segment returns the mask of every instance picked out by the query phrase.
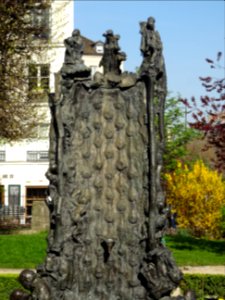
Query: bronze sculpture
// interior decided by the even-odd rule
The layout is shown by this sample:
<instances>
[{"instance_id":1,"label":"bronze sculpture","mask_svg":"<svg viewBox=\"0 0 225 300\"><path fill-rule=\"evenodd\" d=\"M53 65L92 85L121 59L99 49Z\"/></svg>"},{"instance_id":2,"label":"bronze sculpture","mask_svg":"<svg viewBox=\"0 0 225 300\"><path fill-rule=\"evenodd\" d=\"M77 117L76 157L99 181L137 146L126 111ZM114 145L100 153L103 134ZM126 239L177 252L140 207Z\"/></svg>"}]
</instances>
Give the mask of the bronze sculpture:
<instances>
[{"instance_id":1,"label":"bronze sculpture","mask_svg":"<svg viewBox=\"0 0 225 300\"><path fill-rule=\"evenodd\" d=\"M21 278L22 285L29 290L30 294L15 292L11 295L11 300L22 299L55 300L113 299L128 300L134 299L163 300L177 299L170 296L171 292L179 283L182 277L169 251L162 243L162 237L166 227L167 213L164 193L161 183L162 160L164 144L164 135L163 116L166 93L166 75L161 42L159 34L155 30L153 17L141 23L143 62L140 69L140 75L120 71L120 64L126 57L118 45L119 36L108 30L104 35L106 39L101 64L104 69L104 74L96 73L91 81L90 71L83 63L81 55L82 51L78 31L74 32L72 38L65 40L66 50L65 61L61 71L62 79L61 97L56 99L52 94L49 99L52 116L50 139L50 164L47 176L50 181L48 203L51 214L51 227L48 239L48 249L45 263L38 267L36 274L25 272ZM27 278L32 277L32 284L26 285ZM37 297L37 290L41 291Z\"/></svg>"}]
</instances>

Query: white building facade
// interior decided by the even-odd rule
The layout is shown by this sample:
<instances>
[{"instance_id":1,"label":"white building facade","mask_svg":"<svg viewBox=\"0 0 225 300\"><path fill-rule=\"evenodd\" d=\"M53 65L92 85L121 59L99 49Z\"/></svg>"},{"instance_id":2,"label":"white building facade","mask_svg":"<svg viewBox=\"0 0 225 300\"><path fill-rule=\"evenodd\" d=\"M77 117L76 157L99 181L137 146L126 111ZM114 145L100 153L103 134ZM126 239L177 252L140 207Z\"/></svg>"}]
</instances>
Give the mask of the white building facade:
<instances>
[{"instance_id":1,"label":"white building facade","mask_svg":"<svg viewBox=\"0 0 225 300\"><path fill-rule=\"evenodd\" d=\"M34 134L34 138L10 144L0 144L0 214L3 209L13 216L15 210L20 211L20 223L27 223L31 222L33 201L43 201L46 196L48 181L45 175L48 168L49 132L50 112L48 107L47 96L43 97L42 90L45 84L51 93L55 93L55 79L63 64L65 48L63 43L64 39L70 36L73 30L74 18L74 2L70 0L52 0L47 13L42 15L46 18L50 18L47 21L49 25L48 45L46 49L38 59L33 58L31 72L31 84L41 88L37 94L37 101L40 101L40 111L46 113L40 124L37 124L37 129ZM102 55L103 46L101 42L94 43L88 39L84 38L84 63L91 68L93 72L101 70L98 65Z\"/></svg>"}]
</instances>

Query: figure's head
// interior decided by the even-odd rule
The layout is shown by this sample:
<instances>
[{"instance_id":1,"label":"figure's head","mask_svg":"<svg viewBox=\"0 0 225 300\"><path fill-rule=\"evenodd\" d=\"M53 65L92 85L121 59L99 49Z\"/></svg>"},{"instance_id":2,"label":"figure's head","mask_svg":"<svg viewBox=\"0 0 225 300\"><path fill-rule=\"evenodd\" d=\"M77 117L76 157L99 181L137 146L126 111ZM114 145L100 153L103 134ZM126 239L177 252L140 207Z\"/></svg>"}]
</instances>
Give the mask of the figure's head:
<instances>
[{"instance_id":1,"label":"figure's head","mask_svg":"<svg viewBox=\"0 0 225 300\"><path fill-rule=\"evenodd\" d=\"M147 27L151 29L154 29L155 27L155 19L153 17L149 17L147 21Z\"/></svg>"},{"instance_id":2,"label":"figure's head","mask_svg":"<svg viewBox=\"0 0 225 300\"><path fill-rule=\"evenodd\" d=\"M75 29L74 31L73 29L72 36L74 37L77 36L75 37L80 36L80 30L79 29Z\"/></svg>"},{"instance_id":3,"label":"figure's head","mask_svg":"<svg viewBox=\"0 0 225 300\"><path fill-rule=\"evenodd\" d=\"M110 30L112 29L108 30L102 35L105 37L113 36L114 34L112 30Z\"/></svg>"},{"instance_id":4,"label":"figure's head","mask_svg":"<svg viewBox=\"0 0 225 300\"><path fill-rule=\"evenodd\" d=\"M28 300L30 299L30 295L23 291L19 289L17 289L13 291L10 296L10 300Z\"/></svg>"},{"instance_id":5,"label":"figure's head","mask_svg":"<svg viewBox=\"0 0 225 300\"><path fill-rule=\"evenodd\" d=\"M32 283L36 276L35 272L31 270L24 270L20 273L19 277L19 281L22 285L25 288L29 290L33 289L32 288Z\"/></svg>"}]
</instances>

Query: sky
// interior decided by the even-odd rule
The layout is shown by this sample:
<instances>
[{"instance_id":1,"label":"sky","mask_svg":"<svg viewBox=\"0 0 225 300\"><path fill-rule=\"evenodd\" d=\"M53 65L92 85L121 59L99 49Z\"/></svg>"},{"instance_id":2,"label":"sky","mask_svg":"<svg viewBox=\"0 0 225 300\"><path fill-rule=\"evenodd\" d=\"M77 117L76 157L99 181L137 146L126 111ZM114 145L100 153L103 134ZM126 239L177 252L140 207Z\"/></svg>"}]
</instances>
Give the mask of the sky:
<instances>
[{"instance_id":1,"label":"sky","mask_svg":"<svg viewBox=\"0 0 225 300\"><path fill-rule=\"evenodd\" d=\"M100 40L104 41L103 33L108 29L112 29L115 34L120 34L120 39L119 43L121 48L127 55L125 66L125 71L133 71L140 66L142 59L140 52L140 44L139 21L146 21L149 16L153 16L156 21L156 29L160 34L163 45L168 81L168 90L171 96L180 96L184 98L190 98L194 96L198 99L201 95L205 95L206 93L199 80L199 76L205 77L209 75L216 78L225 76L225 69L212 70L206 62L205 58L216 59L217 54L220 50L223 54L220 64L225 67L225 2L221 0L201 1L160 1L116 0L112 1L100 0L102 1L74 0L74 27L81 30L81 34L94 41Z\"/></svg>"}]
</instances>

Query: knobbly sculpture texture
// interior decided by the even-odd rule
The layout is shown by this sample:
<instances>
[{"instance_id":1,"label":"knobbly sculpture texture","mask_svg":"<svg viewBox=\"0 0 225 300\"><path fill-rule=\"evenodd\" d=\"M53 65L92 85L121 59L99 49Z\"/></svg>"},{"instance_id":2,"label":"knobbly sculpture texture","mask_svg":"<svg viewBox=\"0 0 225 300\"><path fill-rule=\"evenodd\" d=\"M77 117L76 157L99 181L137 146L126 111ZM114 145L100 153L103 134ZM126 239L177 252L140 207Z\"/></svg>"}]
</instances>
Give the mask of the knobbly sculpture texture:
<instances>
[{"instance_id":1,"label":"knobbly sculpture texture","mask_svg":"<svg viewBox=\"0 0 225 300\"><path fill-rule=\"evenodd\" d=\"M65 40L65 61L61 70L61 96L50 95L50 107L52 116L50 138L50 165L47 174L50 183L47 201L51 215L50 219L51 227L48 238L48 246L46 259L43 265L39 266L36 273L26 270L22 272L19 279L21 283L30 293L17 290L13 292L10 299L61 300L131 300L136 299L155 300L186 299L182 297L173 299L170 295L172 290L178 286L182 276L166 247L162 244L162 237L166 227L167 213L164 194L161 184L162 159L164 146L164 132L163 117L166 92L166 75L160 36L155 30L155 20L151 18L141 24L141 51L143 55L143 62L140 68L140 75L120 71L121 62L126 59L125 53L120 52L119 37L109 30L103 35L105 38L104 53L100 64L103 68L103 74L97 72L91 80L89 70L82 61L83 48L79 30L75 30L70 38Z\"/></svg>"}]
</instances>

